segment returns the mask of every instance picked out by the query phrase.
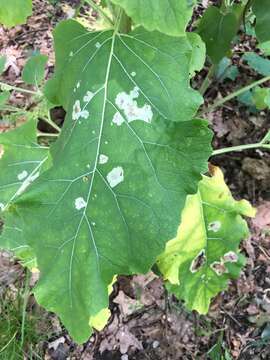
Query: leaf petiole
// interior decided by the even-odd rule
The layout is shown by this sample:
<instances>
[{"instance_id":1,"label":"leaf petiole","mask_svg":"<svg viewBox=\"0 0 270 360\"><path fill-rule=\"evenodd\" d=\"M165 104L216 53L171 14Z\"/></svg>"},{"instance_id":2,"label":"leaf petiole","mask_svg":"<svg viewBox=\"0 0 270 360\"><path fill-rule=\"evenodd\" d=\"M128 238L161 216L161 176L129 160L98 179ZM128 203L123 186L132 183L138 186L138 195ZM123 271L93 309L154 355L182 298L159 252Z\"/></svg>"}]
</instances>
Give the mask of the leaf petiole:
<instances>
[{"instance_id":1,"label":"leaf petiole","mask_svg":"<svg viewBox=\"0 0 270 360\"><path fill-rule=\"evenodd\" d=\"M236 97L255 87L264 83L270 80L270 76L267 76L251 84L239 89L234 92L233 92L227 96L220 99L215 102L214 103L214 104L207 108L203 111L204 114L208 113L223 105L223 104Z\"/></svg>"},{"instance_id":2,"label":"leaf petiole","mask_svg":"<svg viewBox=\"0 0 270 360\"><path fill-rule=\"evenodd\" d=\"M230 152L242 151L244 150L251 149L262 148L270 150L270 144L267 144L262 141L262 142L250 144L241 145L237 146L229 147L221 149L215 150L213 151L212 156L214 156L224 154Z\"/></svg>"},{"instance_id":3,"label":"leaf petiole","mask_svg":"<svg viewBox=\"0 0 270 360\"><path fill-rule=\"evenodd\" d=\"M107 22L111 25L114 26L114 24L111 18L103 11L101 7L96 4L93 0L85 0L85 2L89 4L92 8L100 14L106 21Z\"/></svg>"},{"instance_id":4,"label":"leaf petiole","mask_svg":"<svg viewBox=\"0 0 270 360\"><path fill-rule=\"evenodd\" d=\"M13 86L2 82L0 82L0 88L3 90L9 91L12 90L19 92L25 93L38 96L42 96L42 93L39 91L34 91L18 87Z\"/></svg>"}]
</instances>

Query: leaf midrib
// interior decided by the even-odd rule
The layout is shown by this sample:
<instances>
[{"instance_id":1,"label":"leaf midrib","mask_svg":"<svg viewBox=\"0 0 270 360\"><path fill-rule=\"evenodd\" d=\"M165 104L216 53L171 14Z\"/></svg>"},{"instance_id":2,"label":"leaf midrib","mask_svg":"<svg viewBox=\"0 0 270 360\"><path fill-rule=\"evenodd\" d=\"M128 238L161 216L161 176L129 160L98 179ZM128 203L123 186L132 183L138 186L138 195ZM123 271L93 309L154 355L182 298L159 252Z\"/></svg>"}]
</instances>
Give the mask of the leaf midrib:
<instances>
[{"instance_id":1,"label":"leaf midrib","mask_svg":"<svg viewBox=\"0 0 270 360\"><path fill-rule=\"evenodd\" d=\"M108 85L111 68L112 61L114 50L116 34L117 31L115 30L112 36L112 41L111 46L105 78L104 87L104 97L102 111L102 115L100 125L96 155L95 161L93 169L93 175L92 175L87 196L86 203L87 204L82 214L73 242L70 258L69 284L69 289L70 305L71 309L73 305L72 296L72 274L73 262L74 254L76 246L76 241L82 224L84 219L87 219L86 221L88 225L93 243L96 252L97 260L97 264L99 264L97 246L95 242L91 225L87 218L86 212L88 208L88 205L91 194L92 188L97 170L98 160L100 149L101 141L104 125L105 116L107 99L108 91ZM98 266L98 270L100 270L99 265Z\"/></svg>"}]
</instances>

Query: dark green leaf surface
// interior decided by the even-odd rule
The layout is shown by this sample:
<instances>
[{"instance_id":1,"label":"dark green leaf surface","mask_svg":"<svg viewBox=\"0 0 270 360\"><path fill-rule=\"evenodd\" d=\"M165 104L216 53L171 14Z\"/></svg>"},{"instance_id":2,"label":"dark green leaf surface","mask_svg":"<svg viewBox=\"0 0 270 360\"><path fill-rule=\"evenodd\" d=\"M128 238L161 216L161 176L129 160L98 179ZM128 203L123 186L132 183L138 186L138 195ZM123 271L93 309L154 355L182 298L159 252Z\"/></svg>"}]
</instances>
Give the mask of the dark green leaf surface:
<instances>
[{"instance_id":1,"label":"dark green leaf surface","mask_svg":"<svg viewBox=\"0 0 270 360\"><path fill-rule=\"evenodd\" d=\"M223 175L220 169L215 168L213 178L204 176L199 185L198 193L187 198L186 206L182 214L182 220L176 238L168 242L164 254L160 256L157 262L160 269L164 276L169 282L168 289L177 295L177 297L184 300L187 307L191 310L196 310L200 313L206 314L208 310L211 299L227 287L228 279L237 277L243 264L243 258L238 249L240 241L248 236L248 227L242 216L255 216L255 210L246 200L235 201L224 181Z\"/></svg>"},{"instance_id":2,"label":"dark green leaf surface","mask_svg":"<svg viewBox=\"0 0 270 360\"><path fill-rule=\"evenodd\" d=\"M136 24L141 25L150 31L157 30L163 33L174 36L184 35L186 27L192 16L193 6L196 2L195 0L120 0L112 0L113 3L122 7L128 15Z\"/></svg>"},{"instance_id":3,"label":"dark green leaf surface","mask_svg":"<svg viewBox=\"0 0 270 360\"><path fill-rule=\"evenodd\" d=\"M234 81L239 74L239 72L237 66L233 65L231 59L224 57L219 63L217 67L216 68L215 75L217 79L217 80L222 81L228 79Z\"/></svg>"},{"instance_id":4,"label":"dark green leaf surface","mask_svg":"<svg viewBox=\"0 0 270 360\"><path fill-rule=\"evenodd\" d=\"M56 312L77 342L84 342L90 336L89 317L94 316L108 305L108 293L107 288L115 274L142 273L148 271L168 240L175 235L179 219L187 194L196 192L200 174L207 170L207 160L211 152L211 135L206 122L199 120L189 120L200 102L196 93L189 88L190 45L185 38L173 38L157 33L146 33L140 29L130 35L121 35L111 32L89 33L74 21L68 21L58 26L56 31L57 75L60 98L68 110L64 128L59 139L53 147L54 166L37 180L28 192L22 195L10 209L10 217L17 221L21 221L30 247L34 249L41 274L40 282L35 292L38 301L49 310Z\"/></svg>"},{"instance_id":5,"label":"dark green leaf surface","mask_svg":"<svg viewBox=\"0 0 270 360\"><path fill-rule=\"evenodd\" d=\"M35 55L28 59L28 60L23 70L22 77L23 81L27 83L27 84L34 85L38 86L44 80L45 72L45 67L48 60L48 57L45 55L37 54L39 55Z\"/></svg>"},{"instance_id":6,"label":"dark green leaf surface","mask_svg":"<svg viewBox=\"0 0 270 360\"><path fill-rule=\"evenodd\" d=\"M225 14L222 13L218 7L214 6L208 7L199 23L198 32L201 36L203 41L206 43L206 47L207 53L211 60L214 64L218 64L221 59L226 56L230 49L232 41L237 32L239 24L238 21L238 7L232 7L231 11Z\"/></svg>"},{"instance_id":7,"label":"dark green leaf surface","mask_svg":"<svg viewBox=\"0 0 270 360\"><path fill-rule=\"evenodd\" d=\"M270 33L269 29L270 19L270 4L269 0L254 0L252 9L256 17L256 25L255 29L258 40L262 43L270 40Z\"/></svg>"},{"instance_id":8,"label":"dark green leaf surface","mask_svg":"<svg viewBox=\"0 0 270 360\"><path fill-rule=\"evenodd\" d=\"M22 24L26 22L28 15L29 17L32 13L32 0L0 0L0 24L2 24L8 27L11 27L17 25Z\"/></svg>"}]
</instances>

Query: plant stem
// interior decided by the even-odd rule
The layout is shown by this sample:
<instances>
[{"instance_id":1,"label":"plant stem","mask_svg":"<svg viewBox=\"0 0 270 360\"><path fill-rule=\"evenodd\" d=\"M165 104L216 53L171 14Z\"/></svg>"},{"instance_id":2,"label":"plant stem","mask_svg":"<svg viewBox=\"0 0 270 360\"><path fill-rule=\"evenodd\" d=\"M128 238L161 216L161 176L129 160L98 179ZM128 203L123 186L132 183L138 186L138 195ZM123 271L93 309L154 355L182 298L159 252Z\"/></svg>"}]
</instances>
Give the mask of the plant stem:
<instances>
[{"instance_id":1,"label":"plant stem","mask_svg":"<svg viewBox=\"0 0 270 360\"><path fill-rule=\"evenodd\" d=\"M92 0L85 0L85 2L86 2L96 11L103 17L106 22L107 22L111 25L113 26L114 24L111 18L102 10L101 6L99 6Z\"/></svg>"},{"instance_id":2,"label":"plant stem","mask_svg":"<svg viewBox=\"0 0 270 360\"><path fill-rule=\"evenodd\" d=\"M37 137L57 137L60 135L57 133L48 133L38 132L37 135Z\"/></svg>"},{"instance_id":3,"label":"plant stem","mask_svg":"<svg viewBox=\"0 0 270 360\"><path fill-rule=\"evenodd\" d=\"M203 95L204 95L207 90L209 87L211 83L212 78L215 70L215 66L213 63L209 69L208 73L203 82L199 90L200 94Z\"/></svg>"},{"instance_id":4,"label":"plant stem","mask_svg":"<svg viewBox=\"0 0 270 360\"><path fill-rule=\"evenodd\" d=\"M4 345L4 346L0 351L1 354L5 349L9 348L8 347L12 342L16 336L17 335L17 331L16 331L8 342L8 343Z\"/></svg>"},{"instance_id":5,"label":"plant stem","mask_svg":"<svg viewBox=\"0 0 270 360\"><path fill-rule=\"evenodd\" d=\"M0 83L0 88L2 88L8 91L10 90L14 90L15 91L29 94L34 95L41 96L42 94L41 92L33 91L26 89L18 87L12 86L8 84L1 82Z\"/></svg>"},{"instance_id":6,"label":"plant stem","mask_svg":"<svg viewBox=\"0 0 270 360\"><path fill-rule=\"evenodd\" d=\"M251 84L239 89L225 97L222 98L218 100L211 106L206 109L205 110L203 113L208 113L219 107L228 101L236 97L253 88L265 82L270 80L270 76L267 76Z\"/></svg>"},{"instance_id":7,"label":"plant stem","mask_svg":"<svg viewBox=\"0 0 270 360\"><path fill-rule=\"evenodd\" d=\"M59 132L61 132L61 128L56 124L52 121L49 110L48 113L48 117L46 118L42 118L40 119L48 124L52 127Z\"/></svg>"},{"instance_id":8,"label":"plant stem","mask_svg":"<svg viewBox=\"0 0 270 360\"><path fill-rule=\"evenodd\" d=\"M26 270L26 274L25 287L23 297L22 317L21 328L21 347L23 347L24 343L25 325L26 313L26 309L29 297L30 291L30 272L27 268Z\"/></svg>"},{"instance_id":9,"label":"plant stem","mask_svg":"<svg viewBox=\"0 0 270 360\"><path fill-rule=\"evenodd\" d=\"M212 156L214 156L224 154L230 152L243 151L243 150L259 148L264 148L270 150L270 144L266 144L262 142L258 142L260 143L249 144L236 146L224 148L223 149L215 150L213 151Z\"/></svg>"}]
</instances>

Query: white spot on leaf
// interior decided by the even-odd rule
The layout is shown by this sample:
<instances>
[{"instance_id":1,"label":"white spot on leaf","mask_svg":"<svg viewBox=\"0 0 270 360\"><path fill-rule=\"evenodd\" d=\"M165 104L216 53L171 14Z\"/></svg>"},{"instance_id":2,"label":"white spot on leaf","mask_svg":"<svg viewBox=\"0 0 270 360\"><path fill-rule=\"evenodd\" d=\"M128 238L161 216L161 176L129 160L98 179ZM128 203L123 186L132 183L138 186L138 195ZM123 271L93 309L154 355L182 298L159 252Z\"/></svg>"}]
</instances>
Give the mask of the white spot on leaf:
<instances>
[{"instance_id":1,"label":"white spot on leaf","mask_svg":"<svg viewBox=\"0 0 270 360\"><path fill-rule=\"evenodd\" d=\"M81 81L79 81L76 86L78 90L79 86L80 88Z\"/></svg>"},{"instance_id":2,"label":"white spot on leaf","mask_svg":"<svg viewBox=\"0 0 270 360\"><path fill-rule=\"evenodd\" d=\"M99 159L99 164L106 164L107 163L109 158L107 158L109 157L103 154L100 154Z\"/></svg>"},{"instance_id":3,"label":"white spot on leaf","mask_svg":"<svg viewBox=\"0 0 270 360\"><path fill-rule=\"evenodd\" d=\"M208 231L218 232L220 230L221 226L221 222L219 221L215 221L210 223L209 223L208 227Z\"/></svg>"},{"instance_id":4,"label":"white spot on leaf","mask_svg":"<svg viewBox=\"0 0 270 360\"><path fill-rule=\"evenodd\" d=\"M121 112L116 112L113 118L112 122L118 126L120 126L123 122L124 124L125 120L121 114L119 113Z\"/></svg>"},{"instance_id":5,"label":"white spot on leaf","mask_svg":"<svg viewBox=\"0 0 270 360\"><path fill-rule=\"evenodd\" d=\"M133 71L131 74L132 77L135 77L136 76L136 72Z\"/></svg>"},{"instance_id":6,"label":"white spot on leaf","mask_svg":"<svg viewBox=\"0 0 270 360\"><path fill-rule=\"evenodd\" d=\"M110 186L113 188L119 184L120 183L124 181L124 172L122 167L118 166L119 167L116 167L111 171L107 174L107 181L108 181Z\"/></svg>"},{"instance_id":7,"label":"white spot on leaf","mask_svg":"<svg viewBox=\"0 0 270 360\"><path fill-rule=\"evenodd\" d=\"M72 50L69 54L69 55L71 58L74 54Z\"/></svg>"},{"instance_id":8,"label":"white spot on leaf","mask_svg":"<svg viewBox=\"0 0 270 360\"><path fill-rule=\"evenodd\" d=\"M6 206L2 203L0 203L0 211L3 211L5 207Z\"/></svg>"},{"instance_id":9,"label":"white spot on leaf","mask_svg":"<svg viewBox=\"0 0 270 360\"><path fill-rule=\"evenodd\" d=\"M100 42L98 42L95 44L96 48L100 48L101 46Z\"/></svg>"},{"instance_id":10,"label":"white spot on leaf","mask_svg":"<svg viewBox=\"0 0 270 360\"><path fill-rule=\"evenodd\" d=\"M76 199L75 202L75 206L77 210L80 210L86 207L87 205L86 201L81 197L80 197Z\"/></svg>"},{"instance_id":11,"label":"white spot on leaf","mask_svg":"<svg viewBox=\"0 0 270 360\"><path fill-rule=\"evenodd\" d=\"M80 101L78 100L76 100L74 105L73 106L72 119L75 121L82 117L82 118L87 119L89 116L89 112L86 110L81 110Z\"/></svg>"},{"instance_id":12,"label":"white spot on leaf","mask_svg":"<svg viewBox=\"0 0 270 360\"><path fill-rule=\"evenodd\" d=\"M28 172L25 170L23 171L19 174L18 175L17 177L19 181L21 181L25 179L28 175Z\"/></svg>"},{"instance_id":13,"label":"white spot on leaf","mask_svg":"<svg viewBox=\"0 0 270 360\"><path fill-rule=\"evenodd\" d=\"M86 95L84 96L83 101L87 103L91 101L91 99L94 97L94 93L90 92L92 91L87 91Z\"/></svg>"},{"instance_id":14,"label":"white spot on leaf","mask_svg":"<svg viewBox=\"0 0 270 360\"><path fill-rule=\"evenodd\" d=\"M231 251L230 251L223 255L224 262L229 262L234 263L238 261L238 256L235 252Z\"/></svg>"},{"instance_id":15,"label":"white spot on leaf","mask_svg":"<svg viewBox=\"0 0 270 360\"><path fill-rule=\"evenodd\" d=\"M133 122L131 121L139 120L143 121L147 123L151 123L153 117L153 113L150 105L146 104L142 107L139 107L137 102L136 100L139 96L139 89L138 87L134 87L134 89L130 91L130 93L129 94L125 92L120 92L116 97L115 102L118 107L123 111L126 117L128 122Z\"/></svg>"}]
</instances>

